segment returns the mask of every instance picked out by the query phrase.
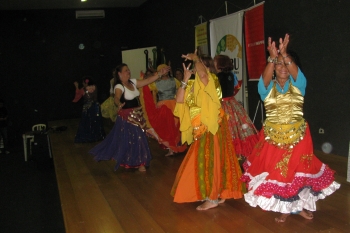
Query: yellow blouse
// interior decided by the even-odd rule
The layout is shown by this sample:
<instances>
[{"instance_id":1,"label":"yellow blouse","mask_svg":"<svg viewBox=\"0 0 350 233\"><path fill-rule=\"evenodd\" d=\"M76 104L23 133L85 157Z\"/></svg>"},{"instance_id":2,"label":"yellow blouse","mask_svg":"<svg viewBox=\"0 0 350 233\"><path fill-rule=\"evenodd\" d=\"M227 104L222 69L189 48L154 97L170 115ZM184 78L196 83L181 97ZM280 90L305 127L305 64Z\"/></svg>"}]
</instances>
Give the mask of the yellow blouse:
<instances>
[{"instance_id":1,"label":"yellow blouse","mask_svg":"<svg viewBox=\"0 0 350 233\"><path fill-rule=\"evenodd\" d=\"M218 79L216 75L208 72L209 83L206 86L202 83L197 73L194 80L189 80L188 85L185 91L185 95L184 103L176 103L174 115L180 118L180 130L182 133L182 143L186 142L190 145L193 141L193 127L191 121L194 117L201 113L200 118L201 123L207 127L209 132L216 135L219 126L218 122L221 105L220 100L222 97L222 93L220 85Z\"/></svg>"}]
</instances>

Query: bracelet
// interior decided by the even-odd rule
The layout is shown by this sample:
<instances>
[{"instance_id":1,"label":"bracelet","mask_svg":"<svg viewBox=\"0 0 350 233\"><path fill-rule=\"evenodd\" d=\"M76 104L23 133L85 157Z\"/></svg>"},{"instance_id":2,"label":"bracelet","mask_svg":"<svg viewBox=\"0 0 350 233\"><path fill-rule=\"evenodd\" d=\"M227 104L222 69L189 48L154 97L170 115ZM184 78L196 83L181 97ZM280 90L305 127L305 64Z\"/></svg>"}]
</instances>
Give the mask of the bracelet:
<instances>
[{"instance_id":1,"label":"bracelet","mask_svg":"<svg viewBox=\"0 0 350 233\"><path fill-rule=\"evenodd\" d=\"M181 86L179 86L183 89L186 89L187 85L188 84L182 81L181 82Z\"/></svg>"},{"instance_id":2,"label":"bracelet","mask_svg":"<svg viewBox=\"0 0 350 233\"><path fill-rule=\"evenodd\" d=\"M157 73L159 80L162 76L158 71Z\"/></svg>"},{"instance_id":3,"label":"bracelet","mask_svg":"<svg viewBox=\"0 0 350 233\"><path fill-rule=\"evenodd\" d=\"M288 54L285 56L282 55L283 60L284 59L290 56Z\"/></svg>"},{"instance_id":4,"label":"bracelet","mask_svg":"<svg viewBox=\"0 0 350 233\"><path fill-rule=\"evenodd\" d=\"M294 62L290 61L289 62L285 63L287 62L283 63L286 65L284 66L288 66Z\"/></svg>"},{"instance_id":5,"label":"bracelet","mask_svg":"<svg viewBox=\"0 0 350 233\"><path fill-rule=\"evenodd\" d=\"M276 63L277 59L277 57L273 59L269 56L267 60L268 63Z\"/></svg>"}]
</instances>

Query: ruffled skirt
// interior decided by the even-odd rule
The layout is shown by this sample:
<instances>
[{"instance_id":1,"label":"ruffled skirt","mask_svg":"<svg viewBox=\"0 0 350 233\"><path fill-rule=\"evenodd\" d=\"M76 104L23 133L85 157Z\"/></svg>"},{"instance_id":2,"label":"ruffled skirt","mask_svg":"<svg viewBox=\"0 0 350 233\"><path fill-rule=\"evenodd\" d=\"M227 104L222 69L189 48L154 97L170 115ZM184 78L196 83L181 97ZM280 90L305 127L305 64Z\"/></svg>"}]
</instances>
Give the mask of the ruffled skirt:
<instances>
[{"instance_id":1,"label":"ruffled skirt","mask_svg":"<svg viewBox=\"0 0 350 233\"><path fill-rule=\"evenodd\" d=\"M259 139L258 132L255 127L242 105L233 97L228 97L223 99L221 103L224 110L227 115L229 115L228 123L228 127L232 137L237 157L241 157L242 156L247 157L250 155Z\"/></svg>"},{"instance_id":2,"label":"ruffled skirt","mask_svg":"<svg viewBox=\"0 0 350 233\"><path fill-rule=\"evenodd\" d=\"M283 213L290 213L300 211L304 209L312 211L316 211L316 201L330 195L341 186L334 181L334 171L320 161L313 153L313 144L308 126L307 126L304 137L299 143L292 148L283 149L269 143L265 139L264 131L261 129L259 141L251 154L243 165L245 172L241 179L242 181L246 182L249 191L244 195L245 201L254 207L258 206L267 211L271 211Z\"/></svg>"},{"instance_id":3,"label":"ruffled skirt","mask_svg":"<svg viewBox=\"0 0 350 233\"><path fill-rule=\"evenodd\" d=\"M106 160L110 160L112 159L116 161L115 170L116 170L121 166L128 168L135 168L143 165L145 166L149 166L152 157L150 151L144 127L145 125L142 116L142 110L140 113L140 108L136 109L125 109L120 110L119 115L114 126L111 131L104 140L89 151L90 154L94 155L94 159L97 161Z\"/></svg>"},{"instance_id":4,"label":"ruffled skirt","mask_svg":"<svg viewBox=\"0 0 350 233\"><path fill-rule=\"evenodd\" d=\"M227 199L232 198L238 199L243 197L244 185L239 179L241 175L241 170L231 141L226 139L226 137L230 138L230 134L227 129L227 120L223 118L223 119L217 133L214 135L208 132L205 132L192 143L177 173L175 181L172 188L171 195L174 196L174 202L180 203L209 200L215 201L219 198Z\"/></svg>"},{"instance_id":5,"label":"ruffled skirt","mask_svg":"<svg viewBox=\"0 0 350 233\"><path fill-rule=\"evenodd\" d=\"M84 143L100 141L104 139L106 134L105 133L102 121L101 112L100 106L99 103L92 103L90 107L88 108L83 108L82 116L79 124L77 132L75 136L74 142L77 143Z\"/></svg>"}]
</instances>

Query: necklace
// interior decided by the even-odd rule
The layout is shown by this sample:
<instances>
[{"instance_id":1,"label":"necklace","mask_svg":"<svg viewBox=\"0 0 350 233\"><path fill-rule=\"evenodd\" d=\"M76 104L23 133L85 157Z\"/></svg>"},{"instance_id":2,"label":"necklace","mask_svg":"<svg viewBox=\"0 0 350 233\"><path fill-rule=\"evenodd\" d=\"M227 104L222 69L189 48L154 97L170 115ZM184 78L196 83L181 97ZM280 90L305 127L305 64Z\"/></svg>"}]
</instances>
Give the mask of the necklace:
<instances>
[{"instance_id":1,"label":"necklace","mask_svg":"<svg viewBox=\"0 0 350 233\"><path fill-rule=\"evenodd\" d=\"M283 87L281 86L277 79L276 78L276 82L282 91L283 93L284 91L284 87L286 85L283 85Z\"/></svg>"}]
</instances>

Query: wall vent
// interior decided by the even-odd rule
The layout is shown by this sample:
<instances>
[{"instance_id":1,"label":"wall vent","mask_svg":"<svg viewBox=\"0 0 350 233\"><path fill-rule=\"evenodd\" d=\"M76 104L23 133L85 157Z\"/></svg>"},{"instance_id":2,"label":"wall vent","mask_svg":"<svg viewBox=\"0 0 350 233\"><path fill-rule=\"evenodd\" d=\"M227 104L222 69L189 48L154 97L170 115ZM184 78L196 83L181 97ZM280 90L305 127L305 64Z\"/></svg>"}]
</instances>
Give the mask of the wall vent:
<instances>
[{"instance_id":1,"label":"wall vent","mask_svg":"<svg viewBox=\"0 0 350 233\"><path fill-rule=\"evenodd\" d=\"M105 11L103 10L78 10L80 11L76 11L76 19L90 19L105 18Z\"/></svg>"}]
</instances>

